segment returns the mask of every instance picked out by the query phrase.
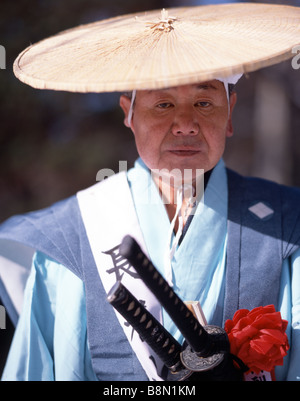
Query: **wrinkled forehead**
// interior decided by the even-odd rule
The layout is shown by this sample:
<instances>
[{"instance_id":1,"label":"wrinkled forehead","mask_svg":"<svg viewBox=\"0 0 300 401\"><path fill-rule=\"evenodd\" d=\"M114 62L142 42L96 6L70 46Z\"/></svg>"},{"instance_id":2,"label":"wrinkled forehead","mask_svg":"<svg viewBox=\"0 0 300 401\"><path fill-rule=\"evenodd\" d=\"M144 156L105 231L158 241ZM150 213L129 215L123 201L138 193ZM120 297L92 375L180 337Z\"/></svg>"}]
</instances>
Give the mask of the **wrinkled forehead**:
<instances>
[{"instance_id":1,"label":"wrinkled forehead","mask_svg":"<svg viewBox=\"0 0 300 401\"><path fill-rule=\"evenodd\" d=\"M210 90L215 92L221 90L224 88L223 83L217 80L210 80L212 81L200 82L202 83L184 85L173 87L168 87L160 89L147 90L141 91L137 91L137 93L142 92L149 94L171 93L176 93L181 90L188 90L195 91L195 92L204 90L205 91L210 91Z\"/></svg>"},{"instance_id":2,"label":"wrinkled forehead","mask_svg":"<svg viewBox=\"0 0 300 401\"><path fill-rule=\"evenodd\" d=\"M230 91L232 88L243 75L239 74L238 75L234 75L224 78L218 78L211 80L206 81L193 84L183 85L179 87L168 87L160 89L146 90L141 91L151 94L152 93L158 93L171 91L175 91L179 88L186 88L184 87L192 88L196 90L222 90L224 87L228 100L229 100ZM138 91L134 90L131 95L134 100L135 97L137 92Z\"/></svg>"}]
</instances>

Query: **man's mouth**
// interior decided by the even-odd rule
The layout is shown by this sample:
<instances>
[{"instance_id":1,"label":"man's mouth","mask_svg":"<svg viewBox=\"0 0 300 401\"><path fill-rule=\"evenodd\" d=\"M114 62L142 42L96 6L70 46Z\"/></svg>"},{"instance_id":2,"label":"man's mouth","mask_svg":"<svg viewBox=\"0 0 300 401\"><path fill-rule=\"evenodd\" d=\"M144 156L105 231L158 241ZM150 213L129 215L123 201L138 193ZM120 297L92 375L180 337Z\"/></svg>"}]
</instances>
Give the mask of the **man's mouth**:
<instances>
[{"instance_id":1,"label":"man's mouth","mask_svg":"<svg viewBox=\"0 0 300 401\"><path fill-rule=\"evenodd\" d=\"M169 152L177 156L193 156L199 153L200 151L200 149L196 148L176 148L174 149L170 149Z\"/></svg>"}]
</instances>

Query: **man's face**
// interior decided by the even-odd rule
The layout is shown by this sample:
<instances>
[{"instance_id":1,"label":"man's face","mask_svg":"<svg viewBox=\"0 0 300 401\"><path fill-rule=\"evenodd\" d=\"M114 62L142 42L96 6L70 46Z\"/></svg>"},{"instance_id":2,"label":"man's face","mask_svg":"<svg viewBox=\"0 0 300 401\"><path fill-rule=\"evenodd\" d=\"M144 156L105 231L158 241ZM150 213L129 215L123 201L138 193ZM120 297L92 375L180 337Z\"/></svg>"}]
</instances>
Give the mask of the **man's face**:
<instances>
[{"instance_id":1,"label":"man's face","mask_svg":"<svg viewBox=\"0 0 300 401\"><path fill-rule=\"evenodd\" d=\"M136 95L133 116L130 126L134 134L138 153L149 169L165 169L169 170L178 169L183 173L185 169L203 169L207 171L213 168L223 155L226 139L233 134L231 120L231 115L236 99L236 94L231 95L229 105L223 82L215 80L197 85L188 85L158 90L137 91ZM130 99L121 95L120 104L125 114L125 125L129 126L127 118L130 107Z\"/></svg>"}]
</instances>

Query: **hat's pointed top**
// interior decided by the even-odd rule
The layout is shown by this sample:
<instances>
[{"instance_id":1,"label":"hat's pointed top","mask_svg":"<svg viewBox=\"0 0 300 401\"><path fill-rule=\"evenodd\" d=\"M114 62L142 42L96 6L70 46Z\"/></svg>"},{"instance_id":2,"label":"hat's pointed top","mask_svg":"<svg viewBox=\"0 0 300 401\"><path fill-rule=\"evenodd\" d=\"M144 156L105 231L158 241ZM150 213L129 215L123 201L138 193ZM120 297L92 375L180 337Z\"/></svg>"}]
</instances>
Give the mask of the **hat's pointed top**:
<instances>
[{"instance_id":1,"label":"hat's pointed top","mask_svg":"<svg viewBox=\"0 0 300 401\"><path fill-rule=\"evenodd\" d=\"M163 8L161 11L161 16L159 20L157 21L147 21L146 24L152 29L158 30L166 32L170 32L174 28L173 24L175 20L176 21L177 18L172 16L169 16L168 10L167 10Z\"/></svg>"}]
</instances>

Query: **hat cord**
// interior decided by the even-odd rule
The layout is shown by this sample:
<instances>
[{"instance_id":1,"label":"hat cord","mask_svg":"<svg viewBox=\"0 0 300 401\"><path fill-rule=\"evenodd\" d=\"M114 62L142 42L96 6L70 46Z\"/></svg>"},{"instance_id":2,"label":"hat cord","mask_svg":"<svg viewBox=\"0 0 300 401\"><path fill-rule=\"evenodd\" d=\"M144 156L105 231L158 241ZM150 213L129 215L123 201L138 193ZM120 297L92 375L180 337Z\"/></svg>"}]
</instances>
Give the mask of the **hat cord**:
<instances>
[{"instance_id":1,"label":"hat cord","mask_svg":"<svg viewBox=\"0 0 300 401\"><path fill-rule=\"evenodd\" d=\"M129 125L131 125L132 118L133 114L133 109L135 101L136 94L136 90L133 90L132 92L130 108L128 113L127 120Z\"/></svg>"},{"instance_id":2,"label":"hat cord","mask_svg":"<svg viewBox=\"0 0 300 401\"><path fill-rule=\"evenodd\" d=\"M175 214L172 220L169 228L168 237L168 247L166 251L165 258L165 267L164 265L166 280L171 287L173 287L172 260L181 237L183 232L183 217L187 217L188 210L191 206L195 206L192 190L191 192L183 215L181 209L182 209L183 201L185 190L192 186L184 184L179 188L177 190L177 206ZM172 245L172 237L175 224L178 217L179 226Z\"/></svg>"}]
</instances>

